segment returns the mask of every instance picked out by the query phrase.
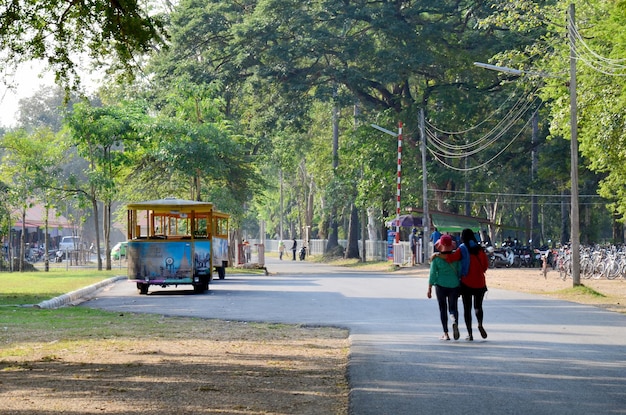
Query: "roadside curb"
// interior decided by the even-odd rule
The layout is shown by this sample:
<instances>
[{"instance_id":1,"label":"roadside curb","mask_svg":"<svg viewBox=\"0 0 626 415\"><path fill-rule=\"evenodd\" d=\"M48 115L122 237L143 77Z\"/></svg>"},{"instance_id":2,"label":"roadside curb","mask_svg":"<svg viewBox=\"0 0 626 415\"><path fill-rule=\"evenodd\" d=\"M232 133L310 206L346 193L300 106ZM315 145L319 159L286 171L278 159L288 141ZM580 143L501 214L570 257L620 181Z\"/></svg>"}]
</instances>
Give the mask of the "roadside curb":
<instances>
[{"instance_id":1,"label":"roadside curb","mask_svg":"<svg viewBox=\"0 0 626 415\"><path fill-rule=\"evenodd\" d=\"M81 299L81 298L89 295L107 285L113 284L114 282L128 278L124 276L117 276L99 282L86 287L82 288L42 302L33 306L36 308L47 309L53 309L61 307Z\"/></svg>"}]
</instances>

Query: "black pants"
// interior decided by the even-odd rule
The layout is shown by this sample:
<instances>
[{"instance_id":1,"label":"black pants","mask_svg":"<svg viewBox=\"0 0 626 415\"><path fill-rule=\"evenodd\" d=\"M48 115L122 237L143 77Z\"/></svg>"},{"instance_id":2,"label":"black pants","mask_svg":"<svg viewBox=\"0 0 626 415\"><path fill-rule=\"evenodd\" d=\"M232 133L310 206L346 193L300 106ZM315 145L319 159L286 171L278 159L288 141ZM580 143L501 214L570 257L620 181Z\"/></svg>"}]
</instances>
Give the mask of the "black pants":
<instances>
[{"instance_id":1,"label":"black pants","mask_svg":"<svg viewBox=\"0 0 626 415\"><path fill-rule=\"evenodd\" d=\"M482 327L484 314L483 311L483 302L484 296L487 291L487 287L477 288L472 288L461 284L461 295L463 303L464 315L465 324L469 335L472 335L472 308L474 308L478 325Z\"/></svg>"},{"instance_id":2,"label":"black pants","mask_svg":"<svg viewBox=\"0 0 626 415\"><path fill-rule=\"evenodd\" d=\"M453 315L456 322L458 322L458 307L459 287L452 288L436 286L436 294L439 307L441 321L444 333L448 333L448 315Z\"/></svg>"}]
</instances>

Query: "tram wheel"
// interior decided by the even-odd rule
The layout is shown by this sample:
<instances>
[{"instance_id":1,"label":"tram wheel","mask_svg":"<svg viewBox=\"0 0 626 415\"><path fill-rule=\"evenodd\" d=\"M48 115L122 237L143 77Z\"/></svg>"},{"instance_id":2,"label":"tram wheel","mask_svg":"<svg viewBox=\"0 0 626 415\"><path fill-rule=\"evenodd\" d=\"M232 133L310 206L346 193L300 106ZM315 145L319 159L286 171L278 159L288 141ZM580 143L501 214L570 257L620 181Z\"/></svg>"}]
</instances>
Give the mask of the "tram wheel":
<instances>
[{"instance_id":1,"label":"tram wheel","mask_svg":"<svg viewBox=\"0 0 626 415\"><path fill-rule=\"evenodd\" d=\"M148 293L149 285L150 284L137 283L137 287L139 291L140 294L144 295Z\"/></svg>"},{"instance_id":2,"label":"tram wheel","mask_svg":"<svg viewBox=\"0 0 626 415\"><path fill-rule=\"evenodd\" d=\"M194 285L194 292L198 294L204 293L204 292L208 290L209 286L209 283L208 278L202 277L200 282L198 285Z\"/></svg>"}]
</instances>

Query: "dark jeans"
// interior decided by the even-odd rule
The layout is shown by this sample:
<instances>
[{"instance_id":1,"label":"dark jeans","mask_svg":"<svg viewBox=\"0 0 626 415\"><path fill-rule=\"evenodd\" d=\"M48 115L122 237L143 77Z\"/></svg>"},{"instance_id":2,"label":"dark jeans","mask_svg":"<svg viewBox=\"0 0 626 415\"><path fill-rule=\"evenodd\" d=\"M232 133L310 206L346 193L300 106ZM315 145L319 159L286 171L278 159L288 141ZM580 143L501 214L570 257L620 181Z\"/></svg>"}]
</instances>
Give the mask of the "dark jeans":
<instances>
[{"instance_id":1,"label":"dark jeans","mask_svg":"<svg viewBox=\"0 0 626 415\"><path fill-rule=\"evenodd\" d=\"M459 287L454 288L442 287L436 286L436 294L439 307L441 321L444 332L448 334L448 315L453 315L456 322L458 322L458 309Z\"/></svg>"},{"instance_id":2,"label":"dark jeans","mask_svg":"<svg viewBox=\"0 0 626 415\"><path fill-rule=\"evenodd\" d=\"M467 330L469 335L472 335L472 306L475 312L477 321L479 326L482 326L483 322L483 302L484 296L487 291L487 287L479 288L472 288L461 284L460 292L462 297L464 313L464 318Z\"/></svg>"}]
</instances>

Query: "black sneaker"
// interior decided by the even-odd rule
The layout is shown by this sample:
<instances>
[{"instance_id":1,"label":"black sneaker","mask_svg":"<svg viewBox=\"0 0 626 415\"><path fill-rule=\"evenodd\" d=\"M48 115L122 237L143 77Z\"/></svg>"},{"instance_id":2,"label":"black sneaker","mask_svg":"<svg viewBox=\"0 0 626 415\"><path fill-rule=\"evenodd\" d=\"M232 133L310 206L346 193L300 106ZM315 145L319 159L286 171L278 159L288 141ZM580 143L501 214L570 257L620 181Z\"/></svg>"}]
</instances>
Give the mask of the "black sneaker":
<instances>
[{"instance_id":1,"label":"black sneaker","mask_svg":"<svg viewBox=\"0 0 626 415\"><path fill-rule=\"evenodd\" d=\"M478 329L480 333L482 338L485 339L487 338L487 333L483 327L482 326L478 326Z\"/></svg>"},{"instance_id":2,"label":"black sneaker","mask_svg":"<svg viewBox=\"0 0 626 415\"><path fill-rule=\"evenodd\" d=\"M454 340L458 340L460 336L459 329L458 330L458 325L455 321L452 325L453 333Z\"/></svg>"}]
</instances>

